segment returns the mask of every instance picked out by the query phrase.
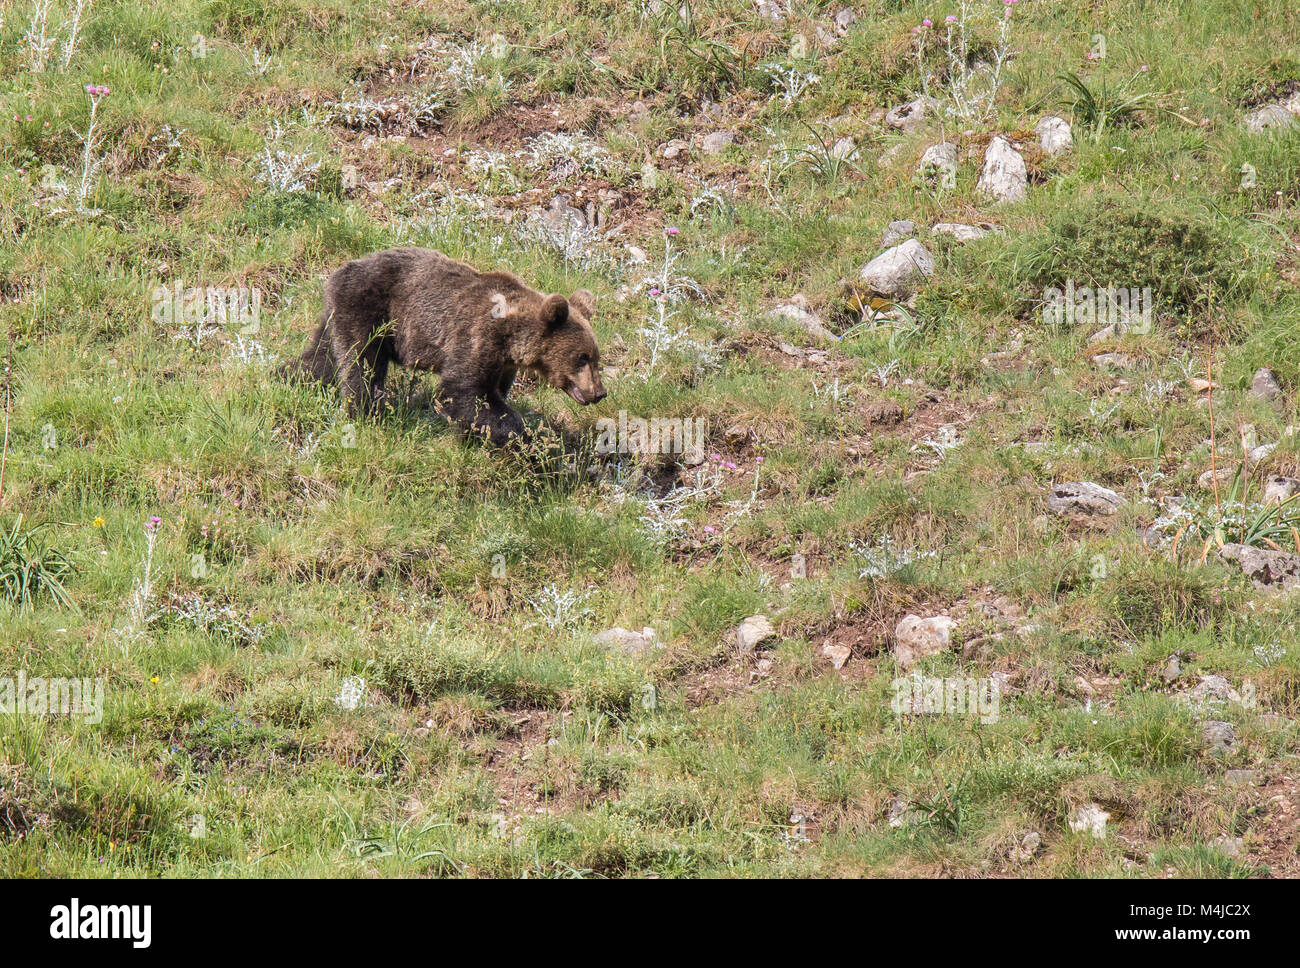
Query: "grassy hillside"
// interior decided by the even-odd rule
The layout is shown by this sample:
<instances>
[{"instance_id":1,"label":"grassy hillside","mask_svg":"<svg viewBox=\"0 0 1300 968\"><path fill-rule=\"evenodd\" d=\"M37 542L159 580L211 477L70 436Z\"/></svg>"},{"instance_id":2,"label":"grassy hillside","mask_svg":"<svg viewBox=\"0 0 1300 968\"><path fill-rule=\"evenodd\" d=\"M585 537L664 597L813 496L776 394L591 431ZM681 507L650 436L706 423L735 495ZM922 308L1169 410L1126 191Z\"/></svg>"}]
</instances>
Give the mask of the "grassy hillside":
<instances>
[{"instance_id":1,"label":"grassy hillside","mask_svg":"<svg viewBox=\"0 0 1300 968\"><path fill-rule=\"evenodd\" d=\"M545 0L101 0L73 3L18 0L0 5L0 325L10 356L0 512L0 677L103 679L103 717L0 713L0 875L322 876L1259 876L1297 875L1298 603L1287 591L1257 587L1220 547L1271 552L1276 586L1300 559L1300 505L1263 503L1270 478L1300 476L1295 389L1300 385L1300 125L1252 133L1247 117L1300 91L1300 24L1289 0L791 3ZM499 452L463 438L430 408L434 376L398 370L380 420L351 418L331 390L278 383L274 366L300 351L319 311L323 276L352 257L394 245L430 246L484 268L508 268L542 291L593 290L609 398L589 408L527 380L513 394L538 436L530 451ZM703 457L600 453L598 419L705 418ZM1116 330L1049 311L1052 288L1150 288L1150 323ZM910 220L935 269L892 297L860 279L893 221ZM912 675L995 691L994 712L899 710L900 679ZM1029 182L1023 199L1002 203L977 185L994 135L1016 146ZM896 631L907 615L955 620L943 647L907 666ZM1107 487L1124 502L1095 515L1060 513L1052 488L1072 481ZM1050 114L1070 122L1074 147L1051 155L1034 130ZM190 289L247 300L245 313L196 313ZM649 626L654 642L629 650L596 634ZM735 629L762 614L776 632L745 649ZM926 93L934 99L916 124L886 113ZM952 143L954 163L917 170L927 148ZM945 221L989 230L968 242L932 229ZM1258 369L1269 368L1281 393L1265 400Z\"/></svg>"}]
</instances>

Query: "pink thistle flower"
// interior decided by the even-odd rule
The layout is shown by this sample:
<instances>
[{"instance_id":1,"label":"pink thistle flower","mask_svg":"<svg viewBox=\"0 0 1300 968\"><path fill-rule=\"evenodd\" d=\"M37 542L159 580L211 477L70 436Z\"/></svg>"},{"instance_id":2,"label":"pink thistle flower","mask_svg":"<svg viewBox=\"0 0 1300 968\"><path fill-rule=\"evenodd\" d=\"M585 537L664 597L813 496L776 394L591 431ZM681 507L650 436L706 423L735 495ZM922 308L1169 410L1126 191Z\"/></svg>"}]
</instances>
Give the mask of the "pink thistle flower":
<instances>
[{"instance_id":1,"label":"pink thistle flower","mask_svg":"<svg viewBox=\"0 0 1300 968\"><path fill-rule=\"evenodd\" d=\"M922 27L928 28L928 27L932 26L932 21L928 19L924 19L922 22Z\"/></svg>"},{"instance_id":2,"label":"pink thistle flower","mask_svg":"<svg viewBox=\"0 0 1300 968\"><path fill-rule=\"evenodd\" d=\"M665 230L667 235L671 236L675 236L679 234L679 229L676 227L669 227Z\"/></svg>"},{"instance_id":3,"label":"pink thistle flower","mask_svg":"<svg viewBox=\"0 0 1300 968\"><path fill-rule=\"evenodd\" d=\"M945 18L945 22L949 24L956 23L958 19L956 15L950 15Z\"/></svg>"}]
</instances>

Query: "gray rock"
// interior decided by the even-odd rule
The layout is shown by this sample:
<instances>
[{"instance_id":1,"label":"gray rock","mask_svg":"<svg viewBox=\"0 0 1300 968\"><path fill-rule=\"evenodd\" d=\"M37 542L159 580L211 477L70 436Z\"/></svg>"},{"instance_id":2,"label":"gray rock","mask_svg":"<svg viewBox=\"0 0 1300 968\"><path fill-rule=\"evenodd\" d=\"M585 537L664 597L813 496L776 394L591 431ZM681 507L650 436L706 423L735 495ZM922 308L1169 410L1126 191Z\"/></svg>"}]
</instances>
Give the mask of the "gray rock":
<instances>
[{"instance_id":1,"label":"gray rock","mask_svg":"<svg viewBox=\"0 0 1300 968\"><path fill-rule=\"evenodd\" d=\"M1088 518L1104 517L1113 515L1127 502L1114 491L1091 482L1063 482L1052 486L1048 499L1048 508L1059 515L1076 516Z\"/></svg>"},{"instance_id":2,"label":"gray rock","mask_svg":"<svg viewBox=\"0 0 1300 968\"><path fill-rule=\"evenodd\" d=\"M817 314L813 311L806 297L802 294L796 294L787 302L779 305L768 311L769 318L788 319L796 322L812 336L836 342L840 337L827 328Z\"/></svg>"},{"instance_id":3,"label":"gray rock","mask_svg":"<svg viewBox=\"0 0 1300 968\"><path fill-rule=\"evenodd\" d=\"M615 627L598 634L593 638L596 643L609 648L617 649L629 655L638 656L647 654L662 646L653 627L644 627L638 632L619 627Z\"/></svg>"},{"instance_id":4,"label":"gray rock","mask_svg":"<svg viewBox=\"0 0 1300 968\"><path fill-rule=\"evenodd\" d=\"M1198 486L1205 489L1211 489L1217 484L1221 486L1231 483L1237 472L1237 468L1231 465L1218 467L1204 472L1198 477Z\"/></svg>"},{"instance_id":5,"label":"gray rock","mask_svg":"<svg viewBox=\"0 0 1300 968\"><path fill-rule=\"evenodd\" d=\"M1218 849L1224 854L1232 858L1240 858L1244 851L1244 843L1243 838L1237 837L1230 837L1226 835L1221 835L1213 840L1211 845Z\"/></svg>"},{"instance_id":6,"label":"gray rock","mask_svg":"<svg viewBox=\"0 0 1300 968\"><path fill-rule=\"evenodd\" d=\"M1002 202L1015 202L1025 197L1028 182L1027 169L1023 158L1004 137L998 136L993 138L985 152L985 161L977 185L977 190Z\"/></svg>"},{"instance_id":7,"label":"gray rock","mask_svg":"<svg viewBox=\"0 0 1300 968\"><path fill-rule=\"evenodd\" d=\"M1048 116L1041 119L1034 129L1040 144L1050 157L1071 150L1073 146L1073 139L1070 125L1065 119L1055 116Z\"/></svg>"},{"instance_id":8,"label":"gray rock","mask_svg":"<svg viewBox=\"0 0 1300 968\"><path fill-rule=\"evenodd\" d=\"M882 236L882 245L889 247L898 244L915 235L915 224L910 220L899 220L890 222Z\"/></svg>"},{"instance_id":9,"label":"gray rock","mask_svg":"<svg viewBox=\"0 0 1300 968\"><path fill-rule=\"evenodd\" d=\"M703 154L712 156L721 154L735 142L735 135L727 131L715 131L705 136L702 141L701 148Z\"/></svg>"},{"instance_id":10,"label":"gray rock","mask_svg":"<svg viewBox=\"0 0 1300 968\"><path fill-rule=\"evenodd\" d=\"M906 670L922 658L945 651L949 648L951 641L951 631L955 624L953 619L945 615L924 618L910 613L896 626L894 651L898 662Z\"/></svg>"},{"instance_id":11,"label":"gray rock","mask_svg":"<svg viewBox=\"0 0 1300 968\"><path fill-rule=\"evenodd\" d=\"M1228 543L1218 550L1218 556L1221 560L1236 563L1256 587L1278 587L1288 590L1300 587L1300 555L1269 549L1256 548L1236 543Z\"/></svg>"},{"instance_id":12,"label":"gray rock","mask_svg":"<svg viewBox=\"0 0 1300 968\"><path fill-rule=\"evenodd\" d=\"M988 234L989 230L978 226L960 223L941 222L932 226L930 231L934 234L944 234L949 235L959 242L965 242L979 239Z\"/></svg>"},{"instance_id":13,"label":"gray rock","mask_svg":"<svg viewBox=\"0 0 1300 968\"><path fill-rule=\"evenodd\" d=\"M1255 373L1252 380L1250 391L1253 396L1279 407L1283 399L1283 393L1274 376L1268 368L1260 368Z\"/></svg>"},{"instance_id":14,"label":"gray rock","mask_svg":"<svg viewBox=\"0 0 1300 968\"><path fill-rule=\"evenodd\" d=\"M776 629L768 620L765 615L759 614L745 619L737 628L735 632L735 641L740 652L745 653L752 652L761 645L776 636Z\"/></svg>"},{"instance_id":15,"label":"gray rock","mask_svg":"<svg viewBox=\"0 0 1300 968\"><path fill-rule=\"evenodd\" d=\"M1298 123L1296 117L1281 104L1277 103L1271 103L1262 106L1248 113L1243 120L1244 124L1248 132L1256 134L1271 133L1278 130L1285 130L1293 127Z\"/></svg>"},{"instance_id":16,"label":"gray rock","mask_svg":"<svg viewBox=\"0 0 1300 968\"><path fill-rule=\"evenodd\" d=\"M1035 856L1041 844L1041 836L1035 831L1030 831L1023 836L1018 845L1013 846L1009 854L1009 859L1016 864L1026 863Z\"/></svg>"},{"instance_id":17,"label":"gray rock","mask_svg":"<svg viewBox=\"0 0 1300 968\"><path fill-rule=\"evenodd\" d=\"M1230 749L1235 740L1235 727L1231 722L1209 720L1202 723L1202 737L1204 744L1213 751L1226 751Z\"/></svg>"},{"instance_id":18,"label":"gray rock","mask_svg":"<svg viewBox=\"0 0 1300 968\"><path fill-rule=\"evenodd\" d=\"M1233 769L1225 771L1224 779L1228 784L1236 786L1249 785L1253 784L1257 776L1257 771L1245 769Z\"/></svg>"},{"instance_id":19,"label":"gray rock","mask_svg":"<svg viewBox=\"0 0 1300 968\"><path fill-rule=\"evenodd\" d=\"M857 155L858 151L857 145L853 138L845 136L837 140L830 150L830 155L835 158L845 160L851 160Z\"/></svg>"},{"instance_id":20,"label":"gray rock","mask_svg":"<svg viewBox=\"0 0 1300 968\"><path fill-rule=\"evenodd\" d=\"M1241 695L1231 687L1230 683L1222 676L1212 674L1201 676L1197 685L1179 695L1176 700L1199 711L1228 703L1240 703Z\"/></svg>"},{"instance_id":21,"label":"gray rock","mask_svg":"<svg viewBox=\"0 0 1300 968\"><path fill-rule=\"evenodd\" d=\"M924 126L928 118L934 115L938 106L938 102L924 95L904 104L898 105L892 108L886 113L885 120L888 125L908 133L915 132Z\"/></svg>"},{"instance_id":22,"label":"gray rock","mask_svg":"<svg viewBox=\"0 0 1300 968\"><path fill-rule=\"evenodd\" d=\"M661 148L661 155L664 159L673 160L683 157L689 153L689 145L684 141L680 139L674 139L664 144Z\"/></svg>"},{"instance_id":23,"label":"gray rock","mask_svg":"<svg viewBox=\"0 0 1300 968\"><path fill-rule=\"evenodd\" d=\"M1074 833L1089 832L1094 839L1106 839L1106 824L1111 815L1095 803L1087 803L1075 809L1069 817L1068 822L1069 829Z\"/></svg>"},{"instance_id":24,"label":"gray rock","mask_svg":"<svg viewBox=\"0 0 1300 968\"><path fill-rule=\"evenodd\" d=\"M1093 356L1092 361L1096 366L1112 369L1131 369L1135 362L1132 356L1122 353L1101 353Z\"/></svg>"},{"instance_id":25,"label":"gray rock","mask_svg":"<svg viewBox=\"0 0 1300 968\"><path fill-rule=\"evenodd\" d=\"M917 174L925 178L936 179L946 172L955 174L958 160L958 150L955 144L948 142L941 142L930 146L926 149L917 165Z\"/></svg>"},{"instance_id":26,"label":"gray rock","mask_svg":"<svg viewBox=\"0 0 1300 968\"><path fill-rule=\"evenodd\" d=\"M836 26L841 32L845 32L858 20L858 16L856 12L850 8L846 7L836 11L833 19Z\"/></svg>"},{"instance_id":27,"label":"gray rock","mask_svg":"<svg viewBox=\"0 0 1300 968\"><path fill-rule=\"evenodd\" d=\"M922 279L933 275L935 267L934 259L928 250L916 239L910 239L883 252L862 268L860 275L861 281L874 292L898 299L906 298L914 293L918 282Z\"/></svg>"},{"instance_id":28,"label":"gray rock","mask_svg":"<svg viewBox=\"0 0 1300 968\"><path fill-rule=\"evenodd\" d=\"M1300 479L1275 475L1269 477L1263 493L1262 502L1266 504L1271 503L1283 503L1295 495L1300 489Z\"/></svg>"}]
</instances>

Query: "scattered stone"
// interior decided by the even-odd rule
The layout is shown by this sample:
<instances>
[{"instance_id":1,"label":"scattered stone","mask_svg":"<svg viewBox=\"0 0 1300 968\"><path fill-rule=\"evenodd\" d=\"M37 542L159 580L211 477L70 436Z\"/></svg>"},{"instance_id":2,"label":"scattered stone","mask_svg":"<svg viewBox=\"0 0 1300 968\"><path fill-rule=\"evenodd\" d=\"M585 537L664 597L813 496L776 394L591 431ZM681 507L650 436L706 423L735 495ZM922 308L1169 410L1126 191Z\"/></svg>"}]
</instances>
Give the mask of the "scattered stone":
<instances>
[{"instance_id":1,"label":"scattered stone","mask_svg":"<svg viewBox=\"0 0 1300 968\"><path fill-rule=\"evenodd\" d=\"M1103 353L1092 356L1092 362L1098 366L1113 369L1132 369L1135 361L1131 355L1120 353Z\"/></svg>"},{"instance_id":2,"label":"scattered stone","mask_svg":"<svg viewBox=\"0 0 1300 968\"><path fill-rule=\"evenodd\" d=\"M1210 720L1202 723L1202 737L1205 744L1213 751L1226 751L1230 749L1235 739L1235 726L1230 722Z\"/></svg>"},{"instance_id":3,"label":"scattered stone","mask_svg":"<svg viewBox=\"0 0 1300 968\"><path fill-rule=\"evenodd\" d=\"M662 157L667 160L674 160L682 158L689 153L689 146L685 141L678 139L674 139L664 144L661 148L660 152Z\"/></svg>"},{"instance_id":4,"label":"scattered stone","mask_svg":"<svg viewBox=\"0 0 1300 968\"><path fill-rule=\"evenodd\" d=\"M1211 489L1217 484L1223 486L1231 483L1237 473L1237 468L1231 464L1205 471L1198 478L1198 486L1205 489Z\"/></svg>"},{"instance_id":5,"label":"scattered stone","mask_svg":"<svg viewBox=\"0 0 1300 968\"><path fill-rule=\"evenodd\" d=\"M933 276L935 268L934 259L928 250L917 240L910 239L887 249L864 266L860 274L860 280L874 292L904 300L915 292L915 285L921 278Z\"/></svg>"},{"instance_id":6,"label":"scattered stone","mask_svg":"<svg viewBox=\"0 0 1300 968\"><path fill-rule=\"evenodd\" d=\"M1283 402L1283 393L1272 372L1267 368L1260 368L1254 374L1250 389L1251 394L1257 398L1265 401L1279 410Z\"/></svg>"},{"instance_id":7,"label":"scattered stone","mask_svg":"<svg viewBox=\"0 0 1300 968\"><path fill-rule=\"evenodd\" d=\"M822 649L822 654L831 661L833 668L837 670L841 669L846 663L851 656L852 652L851 647L844 645L836 645L827 643Z\"/></svg>"},{"instance_id":8,"label":"scattered stone","mask_svg":"<svg viewBox=\"0 0 1300 968\"><path fill-rule=\"evenodd\" d=\"M1214 674L1201 676L1197 685L1178 696L1177 700L1198 710L1220 706L1226 703L1240 703L1241 696L1224 677Z\"/></svg>"},{"instance_id":9,"label":"scattered stone","mask_svg":"<svg viewBox=\"0 0 1300 968\"><path fill-rule=\"evenodd\" d=\"M910 220L898 220L890 222L882 236L882 246L891 247L915 236L915 224Z\"/></svg>"},{"instance_id":10,"label":"scattered stone","mask_svg":"<svg viewBox=\"0 0 1300 968\"><path fill-rule=\"evenodd\" d=\"M1036 831L1030 831L1025 834L1017 845L1013 846L1009 854L1009 859L1016 864L1023 864L1033 859L1041 844L1041 837Z\"/></svg>"},{"instance_id":11,"label":"scattered stone","mask_svg":"<svg viewBox=\"0 0 1300 968\"><path fill-rule=\"evenodd\" d=\"M1232 858L1240 858L1244 850L1244 843L1242 838L1238 837L1230 837L1226 835L1221 835L1212 842L1212 846L1216 847L1224 854Z\"/></svg>"},{"instance_id":12,"label":"scattered stone","mask_svg":"<svg viewBox=\"0 0 1300 968\"><path fill-rule=\"evenodd\" d=\"M934 99L926 96L921 96L912 101L893 107L886 113L885 121L889 126L900 129L906 133L912 133L923 127L928 117L935 112L938 104Z\"/></svg>"},{"instance_id":13,"label":"scattered stone","mask_svg":"<svg viewBox=\"0 0 1300 968\"><path fill-rule=\"evenodd\" d=\"M1256 134L1271 133L1275 131L1289 129L1297 124L1297 118L1282 105L1278 103L1270 103L1257 108L1245 116L1243 122L1248 132Z\"/></svg>"},{"instance_id":14,"label":"scattered stone","mask_svg":"<svg viewBox=\"0 0 1300 968\"><path fill-rule=\"evenodd\" d=\"M1091 482L1063 482L1052 486L1048 499L1048 508L1058 514L1091 518L1114 515L1125 502L1116 492Z\"/></svg>"},{"instance_id":15,"label":"scattered stone","mask_svg":"<svg viewBox=\"0 0 1300 968\"><path fill-rule=\"evenodd\" d=\"M955 144L948 142L941 142L928 147L923 154L918 164L917 170L918 174L928 177L943 171L955 171L958 159L958 149Z\"/></svg>"},{"instance_id":16,"label":"scattered stone","mask_svg":"<svg viewBox=\"0 0 1300 968\"><path fill-rule=\"evenodd\" d=\"M1035 132L1042 147L1049 156L1054 156L1071 150L1073 146L1073 139L1070 125L1065 119L1055 116L1046 116L1039 121L1035 128Z\"/></svg>"},{"instance_id":17,"label":"scattered stone","mask_svg":"<svg viewBox=\"0 0 1300 968\"><path fill-rule=\"evenodd\" d=\"M858 149L855 141L850 137L842 137L835 142L830 151L830 155L836 159L845 160L850 160L857 155Z\"/></svg>"},{"instance_id":18,"label":"scattered stone","mask_svg":"<svg viewBox=\"0 0 1300 968\"><path fill-rule=\"evenodd\" d=\"M735 142L735 135L727 131L716 131L704 136L701 146L702 153L709 156L719 155Z\"/></svg>"},{"instance_id":19,"label":"scattered stone","mask_svg":"<svg viewBox=\"0 0 1300 968\"><path fill-rule=\"evenodd\" d=\"M1219 549L1218 556L1221 560L1237 563L1245 574L1257 588L1274 587L1290 590L1300 586L1300 555L1269 549L1257 548L1230 542Z\"/></svg>"},{"instance_id":20,"label":"scattered stone","mask_svg":"<svg viewBox=\"0 0 1300 968\"><path fill-rule=\"evenodd\" d=\"M919 659L945 651L950 647L951 631L955 624L953 619L945 615L924 618L910 613L902 619L895 630L895 656L900 665L906 669L915 664Z\"/></svg>"},{"instance_id":21,"label":"scattered stone","mask_svg":"<svg viewBox=\"0 0 1300 968\"><path fill-rule=\"evenodd\" d=\"M748 653L753 651L759 646L776 636L776 629L768 620L765 615L759 614L745 619L737 628L735 632L735 638L737 646L742 653Z\"/></svg>"},{"instance_id":22,"label":"scattered stone","mask_svg":"<svg viewBox=\"0 0 1300 968\"><path fill-rule=\"evenodd\" d=\"M851 26L858 21L858 16L856 12L850 8L846 7L838 10L834 15L834 22L839 33L846 33Z\"/></svg>"},{"instance_id":23,"label":"scattered stone","mask_svg":"<svg viewBox=\"0 0 1300 968\"><path fill-rule=\"evenodd\" d=\"M1300 489L1300 479L1276 475L1269 477L1264 490L1262 499L1263 503L1283 503L1295 495Z\"/></svg>"},{"instance_id":24,"label":"scattered stone","mask_svg":"<svg viewBox=\"0 0 1300 968\"><path fill-rule=\"evenodd\" d=\"M615 648L633 656L642 656L662 646L655 629L651 627L644 627L638 632L619 627L615 627L598 634L594 637L595 642L603 646Z\"/></svg>"},{"instance_id":25,"label":"scattered stone","mask_svg":"<svg viewBox=\"0 0 1300 968\"><path fill-rule=\"evenodd\" d=\"M1023 158L1004 137L995 136L986 150L984 165L977 184L977 190L1002 202L1017 202L1025 196L1028 182L1027 169Z\"/></svg>"},{"instance_id":26,"label":"scattered stone","mask_svg":"<svg viewBox=\"0 0 1300 968\"><path fill-rule=\"evenodd\" d=\"M1225 772L1224 778L1227 783L1234 786L1249 785L1253 784L1257 775L1257 771L1245 769L1232 769Z\"/></svg>"},{"instance_id":27,"label":"scattered stone","mask_svg":"<svg viewBox=\"0 0 1300 968\"><path fill-rule=\"evenodd\" d=\"M1106 824L1111 815L1095 803L1090 802L1077 808L1071 815L1068 821L1069 830L1076 833L1088 831L1094 839L1106 839Z\"/></svg>"},{"instance_id":28,"label":"scattered stone","mask_svg":"<svg viewBox=\"0 0 1300 968\"><path fill-rule=\"evenodd\" d=\"M930 231L934 234L943 234L950 235L959 242L965 242L979 239L988 234L989 230L978 226L959 223L940 222L932 226Z\"/></svg>"},{"instance_id":29,"label":"scattered stone","mask_svg":"<svg viewBox=\"0 0 1300 968\"><path fill-rule=\"evenodd\" d=\"M769 310L768 314L770 318L792 319L811 335L836 342L840 337L827 328L817 314L812 311L811 305L803 294L795 294L790 300Z\"/></svg>"}]
</instances>

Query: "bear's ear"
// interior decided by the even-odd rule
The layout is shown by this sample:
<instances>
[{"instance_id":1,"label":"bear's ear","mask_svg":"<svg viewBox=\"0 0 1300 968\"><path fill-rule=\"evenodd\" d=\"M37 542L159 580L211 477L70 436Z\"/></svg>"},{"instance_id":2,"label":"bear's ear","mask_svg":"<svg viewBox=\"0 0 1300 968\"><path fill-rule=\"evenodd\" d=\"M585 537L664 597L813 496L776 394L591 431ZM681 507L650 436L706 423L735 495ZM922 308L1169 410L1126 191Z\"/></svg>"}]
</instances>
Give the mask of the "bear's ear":
<instances>
[{"instance_id":1,"label":"bear's ear","mask_svg":"<svg viewBox=\"0 0 1300 968\"><path fill-rule=\"evenodd\" d=\"M595 311L594 295L588 289L578 289L569 298L570 305L575 308L585 317L589 319L594 315Z\"/></svg>"},{"instance_id":2,"label":"bear's ear","mask_svg":"<svg viewBox=\"0 0 1300 968\"><path fill-rule=\"evenodd\" d=\"M539 317L545 329L550 330L557 328L567 320L569 312L569 303L561 294L552 294L544 300L539 313Z\"/></svg>"}]
</instances>

